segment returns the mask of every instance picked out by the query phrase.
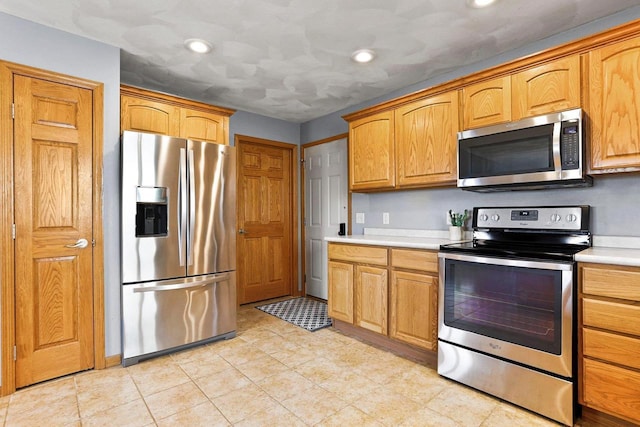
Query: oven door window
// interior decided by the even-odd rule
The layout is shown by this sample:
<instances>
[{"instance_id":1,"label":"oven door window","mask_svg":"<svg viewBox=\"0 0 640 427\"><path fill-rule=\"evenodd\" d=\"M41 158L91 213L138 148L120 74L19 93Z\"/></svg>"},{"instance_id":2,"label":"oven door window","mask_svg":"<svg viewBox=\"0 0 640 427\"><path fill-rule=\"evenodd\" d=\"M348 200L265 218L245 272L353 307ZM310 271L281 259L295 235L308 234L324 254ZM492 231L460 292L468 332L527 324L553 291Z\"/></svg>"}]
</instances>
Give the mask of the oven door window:
<instances>
[{"instance_id":1,"label":"oven door window","mask_svg":"<svg viewBox=\"0 0 640 427\"><path fill-rule=\"evenodd\" d=\"M561 354L562 271L478 263L447 259L446 264L444 298L444 322L447 326L486 336L554 354Z\"/></svg>"},{"instance_id":2,"label":"oven door window","mask_svg":"<svg viewBox=\"0 0 640 427\"><path fill-rule=\"evenodd\" d=\"M524 129L460 140L459 145L459 178L463 179L524 174L531 173L555 171L553 156L553 123Z\"/></svg>"}]
</instances>

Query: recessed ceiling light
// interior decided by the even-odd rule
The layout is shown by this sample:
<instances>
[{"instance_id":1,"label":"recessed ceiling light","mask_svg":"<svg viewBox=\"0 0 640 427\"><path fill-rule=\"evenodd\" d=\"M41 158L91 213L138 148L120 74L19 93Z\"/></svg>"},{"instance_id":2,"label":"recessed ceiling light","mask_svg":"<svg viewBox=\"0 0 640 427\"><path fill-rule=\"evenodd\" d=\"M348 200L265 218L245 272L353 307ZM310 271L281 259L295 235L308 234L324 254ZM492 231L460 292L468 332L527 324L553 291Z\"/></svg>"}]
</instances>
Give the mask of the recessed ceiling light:
<instances>
[{"instance_id":1,"label":"recessed ceiling light","mask_svg":"<svg viewBox=\"0 0 640 427\"><path fill-rule=\"evenodd\" d=\"M375 52L371 50L367 49L361 49L354 51L351 56L352 59L357 62L362 63L367 63L371 61L375 58Z\"/></svg>"},{"instance_id":2,"label":"recessed ceiling light","mask_svg":"<svg viewBox=\"0 0 640 427\"><path fill-rule=\"evenodd\" d=\"M497 0L467 0L467 4L469 7L476 8L481 8L489 6L493 4Z\"/></svg>"},{"instance_id":3,"label":"recessed ceiling light","mask_svg":"<svg viewBox=\"0 0 640 427\"><path fill-rule=\"evenodd\" d=\"M210 43L201 39L194 38L185 40L184 44L186 48L194 52L199 53L207 53L211 51L212 47Z\"/></svg>"}]
</instances>

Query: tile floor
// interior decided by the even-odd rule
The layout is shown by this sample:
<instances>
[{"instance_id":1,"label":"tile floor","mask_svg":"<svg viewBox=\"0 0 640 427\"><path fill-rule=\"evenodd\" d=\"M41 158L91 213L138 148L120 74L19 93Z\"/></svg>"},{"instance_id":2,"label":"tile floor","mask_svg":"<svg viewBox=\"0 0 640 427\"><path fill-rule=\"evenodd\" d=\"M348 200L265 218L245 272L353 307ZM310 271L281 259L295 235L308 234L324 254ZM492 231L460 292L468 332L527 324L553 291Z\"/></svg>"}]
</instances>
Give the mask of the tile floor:
<instances>
[{"instance_id":1,"label":"tile floor","mask_svg":"<svg viewBox=\"0 0 640 427\"><path fill-rule=\"evenodd\" d=\"M6 426L230 426L497 426L553 426L557 424L506 403L439 377L433 370L343 335L330 328L311 333L248 306L238 310L238 337L145 362L126 368L116 367L105 370L85 372L21 390L0 400L0 418Z\"/></svg>"}]
</instances>

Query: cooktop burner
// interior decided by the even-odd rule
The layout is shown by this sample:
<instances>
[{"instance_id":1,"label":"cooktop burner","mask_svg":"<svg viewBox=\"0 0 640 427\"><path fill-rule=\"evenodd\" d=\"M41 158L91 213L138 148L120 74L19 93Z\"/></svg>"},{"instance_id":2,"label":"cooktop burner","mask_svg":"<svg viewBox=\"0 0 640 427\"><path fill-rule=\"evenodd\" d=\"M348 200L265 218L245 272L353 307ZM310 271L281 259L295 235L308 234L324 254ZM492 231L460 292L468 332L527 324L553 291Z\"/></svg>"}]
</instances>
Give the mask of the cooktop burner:
<instances>
[{"instance_id":1,"label":"cooktop burner","mask_svg":"<svg viewBox=\"0 0 640 427\"><path fill-rule=\"evenodd\" d=\"M572 261L575 254L591 246L591 234L589 230L589 206L555 206L557 207L473 208L473 241L447 244L441 246L440 250L446 252L462 252L488 256L534 258Z\"/></svg>"}]
</instances>

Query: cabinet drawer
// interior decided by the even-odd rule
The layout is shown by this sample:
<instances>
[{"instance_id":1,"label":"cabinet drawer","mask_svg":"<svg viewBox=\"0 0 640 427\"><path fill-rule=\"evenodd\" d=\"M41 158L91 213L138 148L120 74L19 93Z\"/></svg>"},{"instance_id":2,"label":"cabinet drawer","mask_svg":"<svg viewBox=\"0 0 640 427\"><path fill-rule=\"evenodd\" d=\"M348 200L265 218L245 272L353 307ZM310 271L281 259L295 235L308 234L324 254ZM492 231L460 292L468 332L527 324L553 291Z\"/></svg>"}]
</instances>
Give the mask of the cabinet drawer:
<instances>
[{"instance_id":1,"label":"cabinet drawer","mask_svg":"<svg viewBox=\"0 0 640 427\"><path fill-rule=\"evenodd\" d=\"M595 409L638 423L640 419L640 373L634 371L616 367L584 358L583 365L583 388L582 395L584 404Z\"/></svg>"},{"instance_id":2,"label":"cabinet drawer","mask_svg":"<svg viewBox=\"0 0 640 427\"><path fill-rule=\"evenodd\" d=\"M590 326L629 334L640 335L640 322L635 320L640 318L640 306L631 305L585 298L583 300L583 322L584 326Z\"/></svg>"},{"instance_id":3,"label":"cabinet drawer","mask_svg":"<svg viewBox=\"0 0 640 427\"><path fill-rule=\"evenodd\" d=\"M419 270L436 273L438 272L438 256L437 252L416 250L396 249L391 249L391 267Z\"/></svg>"},{"instance_id":4,"label":"cabinet drawer","mask_svg":"<svg viewBox=\"0 0 640 427\"><path fill-rule=\"evenodd\" d=\"M583 287L583 293L636 301L640 301L640 269L605 268L597 266L582 266L581 270Z\"/></svg>"},{"instance_id":5,"label":"cabinet drawer","mask_svg":"<svg viewBox=\"0 0 640 427\"><path fill-rule=\"evenodd\" d=\"M387 266L388 261L387 250L386 248L353 245L333 244L329 244L328 251L329 259L341 260L359 263L368 264Z\"/></svg>"},{"instance_id":6,"label":"cabinet drawer","mask_svg":"<svg viewBox=\"0 0 640 427\"><path fill-rule=\"evenodd\" d=\"M637 357L640 353L640 339L593 330L584 327L583 332L583 351L584 355L604 360L638 369L640 369L640 358Z\"/></svg>"}]
</instances>

